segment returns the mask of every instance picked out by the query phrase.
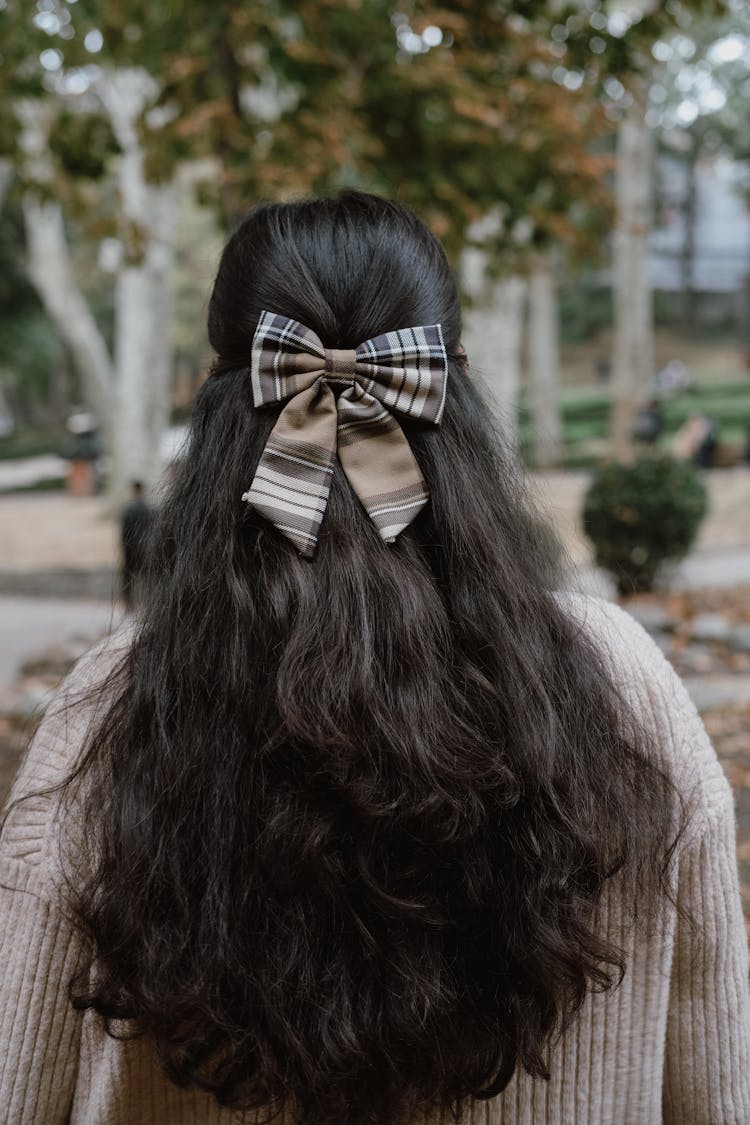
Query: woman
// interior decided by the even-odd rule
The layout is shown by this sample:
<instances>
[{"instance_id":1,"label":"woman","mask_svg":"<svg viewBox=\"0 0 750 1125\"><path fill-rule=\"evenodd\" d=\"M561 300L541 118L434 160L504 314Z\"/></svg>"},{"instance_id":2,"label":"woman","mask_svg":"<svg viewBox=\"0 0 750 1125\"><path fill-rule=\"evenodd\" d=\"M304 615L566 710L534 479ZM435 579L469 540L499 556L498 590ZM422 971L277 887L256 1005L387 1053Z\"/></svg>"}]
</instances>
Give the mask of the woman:
<instances>
[{"instance_id":1,"label":"woman","mask_svg":"<svg viewBox=\"0 0 750 1125\"><path fill-rule=\"evenodd\" d=\"M738 894L731 793L694 710L665 661L636 624L615 607L555 593L548 536L525 507L519 482L501 452L461 348L457 291L441 247L411 212L376 197L350 192L338 199L258 207L225 248L210 305L209 334L218 359L196 405L188 454L161 514L149 600L133 628L84 661L42 725L19 776L7 821L2 842L0 1097L8 1122L168 1123L283 1120L313 1125L392 1125L425 1120L630 1125L750 1121L747 955Z\"/></svg>"}]
</instances>

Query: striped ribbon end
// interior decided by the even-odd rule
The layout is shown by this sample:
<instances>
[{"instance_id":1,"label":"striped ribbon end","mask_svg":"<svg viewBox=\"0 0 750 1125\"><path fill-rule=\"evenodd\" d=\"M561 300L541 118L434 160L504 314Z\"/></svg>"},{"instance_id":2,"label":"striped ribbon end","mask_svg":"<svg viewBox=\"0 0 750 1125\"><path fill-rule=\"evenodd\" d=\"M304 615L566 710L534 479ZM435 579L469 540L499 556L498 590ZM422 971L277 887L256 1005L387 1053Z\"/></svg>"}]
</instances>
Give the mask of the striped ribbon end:
<instances>
[{"instance_id":1,"label":"striped ribbon end","mask_svg":"<svg viewBox=\"0 0 750 1125\"><path fill-rule=\"evenodd\" d=\"M326 509L333 471L334 456L321 446L288 442L272 433L260 460L251 487L242 497L251 507L275 525L297 548L301 554L310 557L314 554L323 517Z\"/></svg>"},{"instance_id":2,"label":"striped ribbon end","mask_svg":"<svg viewBox=\"0 0 750 1125\"><path fill-rule=\"evenodd\" d=\"M423 481L419 484L411 485L391 492L374 495L363 499L363 505L385 542L393 542L397 537L412 521L429 500L429 493Z\"/></svg>"}]
</instances>

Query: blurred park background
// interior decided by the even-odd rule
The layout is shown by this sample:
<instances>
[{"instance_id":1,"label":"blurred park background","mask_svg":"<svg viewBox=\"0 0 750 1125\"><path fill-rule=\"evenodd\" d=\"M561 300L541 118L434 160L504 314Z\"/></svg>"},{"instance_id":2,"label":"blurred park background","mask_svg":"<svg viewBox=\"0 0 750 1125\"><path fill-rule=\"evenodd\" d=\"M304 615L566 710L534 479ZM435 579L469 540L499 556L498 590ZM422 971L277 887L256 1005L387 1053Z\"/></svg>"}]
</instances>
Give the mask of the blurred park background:
<instances>
[{"instance_id":1,"label":"blurred park background","mask_svg":"<svg viewBox=\"0 0 750 1125\"><path fill-rule=\"evenodd\" d=\"M362 187L413 205L447 246L465 297L465 344L474 375L485 384L504 434L528 470L529 484L562 537L572 565L570 583L625 600L685 678L737 790L741 863L750 905L750 5L743 0L612 1L268 0L0 0L0 799L44 701L78 652L121 615L119 518L136 479L152 505L178 456L192 402L212 360L204 330L209 289L225 234L252 203Z\"/></svg>"}]
</instances>

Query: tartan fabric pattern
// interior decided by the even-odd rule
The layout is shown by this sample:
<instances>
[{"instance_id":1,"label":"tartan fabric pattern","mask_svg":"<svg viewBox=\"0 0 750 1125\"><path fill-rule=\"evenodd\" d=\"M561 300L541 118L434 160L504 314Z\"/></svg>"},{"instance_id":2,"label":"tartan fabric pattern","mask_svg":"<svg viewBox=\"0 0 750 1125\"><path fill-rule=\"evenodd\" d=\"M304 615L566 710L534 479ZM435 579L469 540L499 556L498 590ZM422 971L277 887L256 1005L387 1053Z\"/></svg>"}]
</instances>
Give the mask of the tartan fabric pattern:
<instances>
[{"instance_id":1,"label":"tartan fabric pattern","mask_svg":"<svg viewBox=\"0 0 750 1125\"><path fill-rule=\"evenodd\" d=\"M313 556L327 503L336 455L353 489L386 542L392 542L426 504L429 493L408 442L393 412L438 425L442 418L446 395L447 357L440 325L420 326L390 332L370 339L352 350L326 349L314 331L287 317L264 310L257 325L251 351L251 381L255 408L286 402L260 458L251 487L241 498L267 519L307 557Z\"/></svg>"}]
</instances>

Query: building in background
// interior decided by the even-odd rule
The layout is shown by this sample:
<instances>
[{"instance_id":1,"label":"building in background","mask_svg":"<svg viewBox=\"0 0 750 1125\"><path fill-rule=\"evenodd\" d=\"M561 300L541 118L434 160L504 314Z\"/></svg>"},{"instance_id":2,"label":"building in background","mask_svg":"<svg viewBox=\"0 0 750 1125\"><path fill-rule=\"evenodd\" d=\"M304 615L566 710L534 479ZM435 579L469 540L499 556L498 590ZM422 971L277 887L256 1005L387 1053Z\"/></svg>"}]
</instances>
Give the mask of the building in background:
<instances>
[{"instance_id":1,"label":"building in background","mask_svg":"<svg viewBox=\"0 0 750 1125\"><path fill-rule=\"evenodd\" d=\"M723 157L699 161L694 165L676 157L665 155L658 162L655 223L650 239L649 270L652 289L666 296L670 315L707 327L733 324L741 327L747 343L750 318L750 210L748 206L750 168Z\"/></svg>"}]
</instances>

